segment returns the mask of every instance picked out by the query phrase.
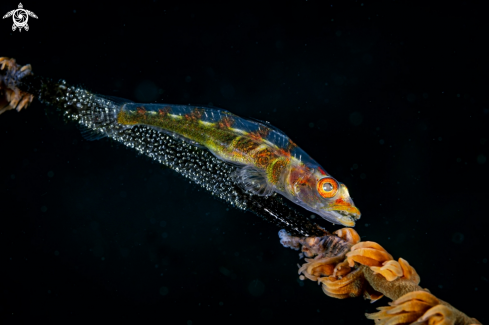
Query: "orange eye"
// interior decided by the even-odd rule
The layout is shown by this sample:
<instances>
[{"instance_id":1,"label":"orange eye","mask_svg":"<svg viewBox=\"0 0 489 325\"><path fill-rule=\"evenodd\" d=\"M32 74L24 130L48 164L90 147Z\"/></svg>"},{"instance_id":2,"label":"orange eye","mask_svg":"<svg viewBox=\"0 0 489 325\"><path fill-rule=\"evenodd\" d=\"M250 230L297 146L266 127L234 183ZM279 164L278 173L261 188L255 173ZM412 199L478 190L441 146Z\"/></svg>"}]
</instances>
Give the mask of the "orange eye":
<instances>
[{"instance_id":1,"label":"orange eye","mask_svg":"<svg viewBox=\"0 0 489 325\"><path fill-rule=\"evenodd\" d=\"M319 180L317 184L317 189L320 195L325 198L329 198L334 197L338 190L338 184L336 180L332 178L328 177Z\"/></svg>"}]
</instances>

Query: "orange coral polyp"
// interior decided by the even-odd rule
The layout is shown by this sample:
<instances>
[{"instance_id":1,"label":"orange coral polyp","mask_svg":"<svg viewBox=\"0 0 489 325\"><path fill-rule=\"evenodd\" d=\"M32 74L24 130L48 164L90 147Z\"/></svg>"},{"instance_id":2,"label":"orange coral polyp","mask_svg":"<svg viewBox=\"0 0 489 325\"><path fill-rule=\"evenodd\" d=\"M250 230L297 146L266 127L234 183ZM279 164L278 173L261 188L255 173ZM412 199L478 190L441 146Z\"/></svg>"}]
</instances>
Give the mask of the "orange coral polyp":
<instances>
[{"instance_id":1,"label":"orange coral polyp","mask_svg":"<svg viewBox=\"0 0 489 325\"><path fill-rule=\"evenodd\" d=\"M403 276L403 270L401 267L400 263L394 260L389 260L391 261L386 261L382 263L382 267L371 266L370 268L376 273L382 274L386 280L391 281L392 281L402 276Z\"/></svg>"},{"instance_id":2,"label":"orange coral polyp","mask_svg":"<svg viewBox=\"0 0 489 325\"><path fill-rule=\"evenodd\" d=\"M444 305L440 304L431 308L422 315L417 321L418 324L428 323L430 325L436 325L455 324L454 318L456 318L455 314L454 314L453 310ZM470 325L476 325L475 323Z\"/></svg>"},{"instance_id":3,"label":"orange coral polyp","mask_svg":"<svg viewBox=\"0 0 489 325\"><path fill-rule=\"evenodd\" d=\"M336 257L331 258L327 258L315 259L305 259L306 263L302 265L299 269L298 273L301 274L301 273L307 278L313 281L317 281L320 277L325 276L329 276L334 274L336 265L341 260Z\"/></svg>"},{"instance_id":4,"label":"orange coral polyp","mask_svg":"<svg viewBox=\"0 0 489 325\"><path fill-rule=\"evenodd\" d=\"M415 322L434 306L438 306L440 302L436 297L429 293L424 291L416 291L408 293L389 304L390 306L377 308L379 311L375 313L366 314L366 318L374 320L376 324L398 324ZM429 324L440 324L433 319Z\"/></svg>"},{"instance_id":5,"label":"orange coral polyp","mask_svg":"<svg viewBox=\"0 0 489 325\"><path fill-rule=\"evenodd\" d=\"M383 262L393 259L391 255L385 251L383 247L376 243L366 241L368 242L361 242L357 244L352 247L350 252L346 254L350 266L353 267L356 261L357 262L364 265L371 266L381 266Z\"/></svg>"},{"instance_id":6,"label":"orange coral polyp","mask_svg":"<svg viewBox=\"0 0 489 325\"><path fill-rule=\"evenodd\" d=\"M351 271L351 267L348 265L348 261L346 260L342 262L337 264L335 268L334 266L334 271L333 276L335 277L339 277L343 276Z\"/></svg>"},{"instance_id":7,"label":"orange coral polyp","mask_svg":"<svg viewBox=\"0 0 489 325\"><path fill-rule=\"evenodd\" d=\"M318 281L322 283L322 288L324 293L329 296L340 299L351 297L356 297L362 295L364 290L364 284L365 280L362 273L360 269L356 269L345 276L341 278L331 277L333 276L320 278Z\"/></svg>"},{"instance_id":8,"label":"orange coral polyp","mask_svg":"<svg viewBox=\"0 0 489 325\"><path fill-rule=\"evenodd\" d=\"M399 258L399 260L398 261L402 269L403 273L403 277L414 282L415 284L419 284L420 280L420 276L419 276L414 268L405 260L403 258Z\"/></svg>"},{"instance_id":9,"label":"orange coral polyp","mask_svg":"<svg viewBox=\"0 0 489 325\"><path fill-rule=\"evenodd\" d=\"M320 277L329 276L333 274L335 269L335 265L331 264L315 263L316 264L310 266L304 274L305 276L314 281L315 281Z\"/></svg>"},{"instance_id":10,"label":"orange coral polyp","mask_svg":"<svg viewBox=\"0 0 489 325\"><path fill-rule=\"evenodd\" d=\"M360 240L360 236L358 234L354 229L350 228L343 228L333 232L333 234L334 234L352 244L353 245L357 244Z\"/></svg>"}]
</instances>

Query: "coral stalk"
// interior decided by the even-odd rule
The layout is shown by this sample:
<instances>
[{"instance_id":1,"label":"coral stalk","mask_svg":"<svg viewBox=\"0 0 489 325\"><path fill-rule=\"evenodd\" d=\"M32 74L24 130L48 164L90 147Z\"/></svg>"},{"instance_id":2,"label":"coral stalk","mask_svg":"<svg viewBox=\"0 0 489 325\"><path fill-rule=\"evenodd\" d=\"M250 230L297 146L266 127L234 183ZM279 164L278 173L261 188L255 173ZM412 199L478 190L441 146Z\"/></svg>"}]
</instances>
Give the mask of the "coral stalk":
<instances>
[{"instance_id":1,"label":"coral stalk","mask_svg":"<svg viewBox=\"0 0 489 325\"><path fill-rule=\"evenodd\" d=\"M321 283L324 293L331 297L341 299L363 295L365 299L375 301L385 296L393 300L387 307L379 307L376 313L366 314L367 318L375 321L379 325L414 324L461 325L482 324L474 318L471 318L448 303L437 298L427 290L419 286L420 278L415 269L405 260L401 258L397 261L379 244L367 241L360 243L360 238L356 231L350 228L343 228L331 234L320 237L292 237L283 230L278 233L282 244L286 247L302 251L301 256L306 256L305 262L299 269L299 273L302 280L306 278Z\"/></svg>"}]
</instances>

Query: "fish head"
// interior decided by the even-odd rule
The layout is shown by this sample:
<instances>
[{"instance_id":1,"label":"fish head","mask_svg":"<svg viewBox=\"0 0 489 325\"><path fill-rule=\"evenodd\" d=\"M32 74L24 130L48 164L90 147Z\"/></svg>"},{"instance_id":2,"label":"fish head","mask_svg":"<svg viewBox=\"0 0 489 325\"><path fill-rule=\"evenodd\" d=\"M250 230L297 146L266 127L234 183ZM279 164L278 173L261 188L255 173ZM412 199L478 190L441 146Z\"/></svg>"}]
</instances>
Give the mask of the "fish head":
<instances>
[{"instance_id":1,"label":"fish head","mask_svg":"<svg viewBox=\"0 0 489 325\"><path fill-rule=\"evenodd\" d=\"M320 166L312 167L308 167L304 165L293 169L289 175L289 199L295 203L310 211L335 224L340 224L349 227L353 227L361 215L360 211L354 204L347 187L328 174Z\"/></svg>"}]
</instances>

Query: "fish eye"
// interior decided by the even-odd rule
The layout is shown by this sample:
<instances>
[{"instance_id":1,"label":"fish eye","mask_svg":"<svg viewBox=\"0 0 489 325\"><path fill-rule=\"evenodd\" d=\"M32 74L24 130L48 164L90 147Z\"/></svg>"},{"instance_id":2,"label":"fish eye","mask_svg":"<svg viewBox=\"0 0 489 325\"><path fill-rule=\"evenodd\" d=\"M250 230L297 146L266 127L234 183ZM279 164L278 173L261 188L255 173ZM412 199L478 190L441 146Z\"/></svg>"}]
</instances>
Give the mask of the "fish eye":
<instances>
[{"instance_id":1,"label":"fish eye","mask_svg":"<svg viewBox=\"0 0 489 325\"><path fill-rule=\"evenodd\" d=\"M328 192L332 190L333 189L333 185L332 187L331 183L326 182L322 184L323 191L324 191Z\"/></svg>"},{"instance_id":2,"label":"fish eye","mask_svg":"<svg viewBox=\"0 0 489 325\"><path fill-rule=\"evenodd\" d=\"M325 198L329 198L334 197L338 190L338 184L336 180L330 177L326 177L321 179L320 179L317 184L317 188L318 192L321 196Z\"/></svg>"}]
</instances>

